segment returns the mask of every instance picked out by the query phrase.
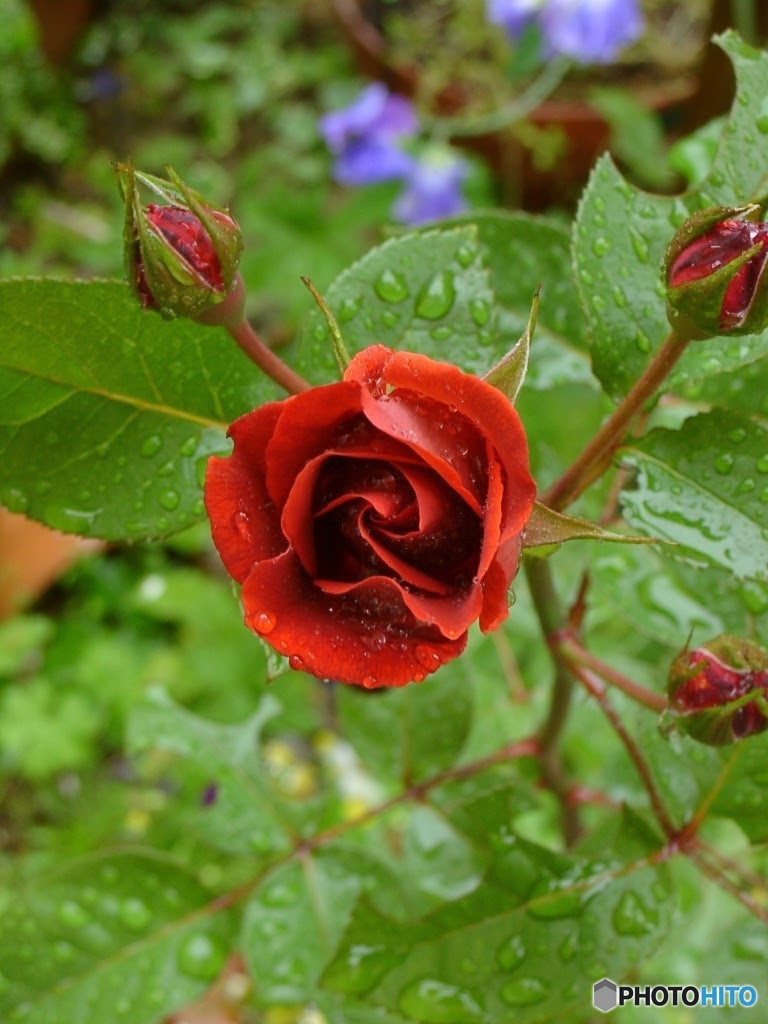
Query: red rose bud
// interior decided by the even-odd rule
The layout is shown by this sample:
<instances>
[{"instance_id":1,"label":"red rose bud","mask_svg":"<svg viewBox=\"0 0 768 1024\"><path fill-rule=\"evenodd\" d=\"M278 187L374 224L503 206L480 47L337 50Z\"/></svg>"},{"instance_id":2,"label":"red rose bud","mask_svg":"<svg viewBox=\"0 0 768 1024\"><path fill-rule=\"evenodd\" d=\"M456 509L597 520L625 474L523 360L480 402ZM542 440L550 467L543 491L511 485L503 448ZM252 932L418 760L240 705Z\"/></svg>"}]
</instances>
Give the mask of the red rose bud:
<instances>
[{"instance_id":1,"label":"red rose bud","mask_svg":"<svg viewBox=\"0 0 768 1024\"><path fill-rule=\"evenodd\" d=\"M225 324L239 320L242 315L242 291L236 271L242 248L241 234L238 225L226 212L213 208L196 192L186 186L171 169L167 168L171 181L166 181L134 170L131 165L118 165L117 170L120 187L126 203L126 217L124 233L126 274L144 309L156 309L166 318L183 316L211 324ZM143 206L138 185L144 186L164 201L164 205L153 202Z\"/></svg>"},{"instance_id":2,"label":"red rose bud","mask_svg":"<svg viewBox=\"0 0 768 1024\"><path fill-rule=\"evenodd\" d=\"M768 224L754 220L760 209L757 205L735 208L719 207L701 211L690 218L674 236L665 258L668 316L671 324L680 337L701 338L722 334L749 334L761 331L768 325L768 289L765 282L765 268L768 261Z\"/></svg>"},{"instance_id":3,"label":"red rose bud","mask_svg":"<svg viewBox=\"0 0 768 1024\"><path fill-rule=\"evenodd\" d=\"M241 585L246 623L294 667L322 678L368 687L393 687L420 680L463 652L469 626L477 620L484 633L496 629L508 615L508 589L517 571L523 534L533 507L536 486L529 472L527 442L520 419L508 399L495 387L446 363L376 345L356 354L345 369L344 379L262 407L238 419L228 431L235 445L230 457L209 459L204 493L214 541L229 574Z\"/></svg>"},{"instance_id":4,"label":"red rose bud","mask_svg":"<svg viewBox=\"0 0 768 1024\"><path fill-rule=\"evenodd\" d=\"M724 634L700 648L683 652L671 666L668 685L671 716L682 729L697 740L710 745L723 745L764 731L768 726L768 654L756 644Z\"/></svg>"}]
</instances>

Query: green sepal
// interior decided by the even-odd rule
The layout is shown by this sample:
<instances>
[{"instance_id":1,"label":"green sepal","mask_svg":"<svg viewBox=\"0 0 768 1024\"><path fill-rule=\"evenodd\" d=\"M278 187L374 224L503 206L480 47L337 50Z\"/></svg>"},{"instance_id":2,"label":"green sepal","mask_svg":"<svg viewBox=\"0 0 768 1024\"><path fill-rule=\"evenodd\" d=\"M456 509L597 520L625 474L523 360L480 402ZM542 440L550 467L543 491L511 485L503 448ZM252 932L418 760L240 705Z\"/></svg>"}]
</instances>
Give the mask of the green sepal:
<instances>
[{"instance_id":1,"label":"green sepal","mask_svg":"<svg viewBox=\"0 0 768 1024\"><path fill-rule=\"evenodd\" d=\"M484 375L484 380L495 387L507 396L512 404L514 404L524 381L527 371L531 343L535 329L538 314L539 302L539 289L533 298L528 322L524 332L518 341L508 353L493 367Z\"/></svg>"},{"instance_id":2,"label":"green sepal","mask_svg":"<svg viewBox=\"0 0 768 1024\"><path fill-rule=\"evenodd\" d=\"M598 524L557 512L536 501L526 527L523 542L523 548L534 549L551 548L550 554L562 543L577 539L587 539L618 543L641 544L656 543L655 538L641 537L620 534L609 531Z\"/></svg>"}]
</instances>

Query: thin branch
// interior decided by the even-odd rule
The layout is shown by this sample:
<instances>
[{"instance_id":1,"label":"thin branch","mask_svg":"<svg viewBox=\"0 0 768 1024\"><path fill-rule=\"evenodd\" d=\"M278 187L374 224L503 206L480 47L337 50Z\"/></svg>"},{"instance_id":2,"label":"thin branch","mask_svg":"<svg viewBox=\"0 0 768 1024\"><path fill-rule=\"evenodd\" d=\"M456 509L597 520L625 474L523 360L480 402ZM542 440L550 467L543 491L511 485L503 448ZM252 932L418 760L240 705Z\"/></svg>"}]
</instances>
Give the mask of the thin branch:
<instances>
[{"instance_id":1,"label":"thin branch","mask_svg":"<svg viewBox=\"0 0 768 1024\"><path fill-rule=\"evenodd\" d=\"M603 681L612 685L619 689L632 699L651 710L660 713L668 707L668 702L664 697L636 683L599 659L581 645L575 637L565 633L557 643L557 653L570 665L580 665L590 669L598 675Z\"/></svg>"},{"instance_id":2,"label":"thin branch","mask_svg":"<svg viewBox=\"0 0 768 1024\"><path fill-rule=\"evenodd\" d=\"M658 389L684 352L688 343L671 331L641 376L597 433L570 467L544 494L540 499L542 503L556 510L564 509L580 496L609 466L614 455L620 446L630 423L647 401Z\"/></svg>"},{"instance_id":3,"label":"thin branch","mask_svg":"<svg viewBox=\"0 0 768 1024\"><path fill-rule=\"evenodd\" d=\"M721 868L709 862L702 854L701 850L690 850L689 855L691 859L708 878L739 901L748 911L763 922L768 923L768 908L761 905L747 892L739 888L726 874Z\"/></svg>"},{"instance_id":4,"label":"thin branch","mask_svg":"<svg viewBox=\"0 0 768 1024\"><path fill-rule=\"evenodd\" d=\"M575 663L570 666L574 674L597 702L617 733L634 764L649 798L652 808L663 830L670 840L677 842L679 833L672 822L654 782L649 767L635 741L627 731L619 716L607 698L605 685L588 669Z\"/></svg>"},{"instance_id":5,"label":"thin branch","mask_svg":"<svg viewBox=\"0 0 768 1024\"><path fill-rule=\"evenodd\" d=\"M573 678L562 661L553 652L554 678L548 714L539 732L541 751L540 761L543 780L559 799L562 809L563 833L568 846L573 845L581 835L581 824L577 806L569 801L571 784L565 772L558 747L560 738L570 710L573 691ZM546 643L564 627L564 616L555 590L549 563L546 559L527 558L523 564L535 608Z\"/></svg>"}]
</instances>

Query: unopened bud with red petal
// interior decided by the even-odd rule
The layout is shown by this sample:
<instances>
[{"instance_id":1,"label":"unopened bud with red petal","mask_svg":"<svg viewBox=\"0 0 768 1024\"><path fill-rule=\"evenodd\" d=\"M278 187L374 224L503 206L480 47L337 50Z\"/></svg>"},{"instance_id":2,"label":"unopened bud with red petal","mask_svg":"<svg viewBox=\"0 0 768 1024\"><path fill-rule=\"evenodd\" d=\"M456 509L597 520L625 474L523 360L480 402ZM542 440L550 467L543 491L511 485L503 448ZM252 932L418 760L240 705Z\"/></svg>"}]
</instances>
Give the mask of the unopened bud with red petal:
<instances>
[{"instance_id":1,"label":"unopened bud with red petal","mask_svg":"<svg viewBox=\"0 0 768 1024\"><path fill-rule=\"evenodd\" d=\"M750 334L760 332L768 325L768 279L765 274L768 261L768 223L758 221L761 208L758 204L739 207L715 207L695 213L675 234L665 256L664 268L667 287L667 310L670 323L680 337L693 339L725 334Z\"/></svg>"},{"instance_id":2,"label":"unopened bud with red petal","mask_svg":"<svg viewBox=\"0 0 768 1024\"><path fill-rule=\"evenodd\" d=\"M681 729L699 741L711 745L722 745L765 731L768 726L768 653L756 644L733 636L721 635L700 648L684 651L671 666L668 683L669 711L664 713Z\"/></svg>"},{"instance_id":3,"label":"unopened bud with red petal","mask_svg":"<svg viewBox=\"0 0 768 1024\"><path fill-rule=\"evenodd\" d=\"M214 208L180 179L169 166L169 181L137 171L130 164L116 166L119 184L126 206L124 237L125 263L128 280L144 308L157 310L166 318L182 316L210 324L232 324L242 319L243 287L236 270L243 247L240 229L228 212ZM141 185L163 202L143 204L140 193Z\"/></svg>"}]
</instances>

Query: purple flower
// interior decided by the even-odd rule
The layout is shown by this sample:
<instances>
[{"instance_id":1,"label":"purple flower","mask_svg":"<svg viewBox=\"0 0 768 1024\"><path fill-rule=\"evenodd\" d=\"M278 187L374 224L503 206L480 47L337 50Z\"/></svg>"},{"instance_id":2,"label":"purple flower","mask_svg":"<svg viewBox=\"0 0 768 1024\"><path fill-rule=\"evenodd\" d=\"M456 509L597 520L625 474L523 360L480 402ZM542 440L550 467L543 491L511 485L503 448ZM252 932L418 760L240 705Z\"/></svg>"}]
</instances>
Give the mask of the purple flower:
<instances>
[{"instance_id":1,"label":"purple flower","mask_svg":"<svg viewBox=\"0 0 768 1024\"><path fill-rule=\"evenodd\" d=\"M535 20L545 0L487 0L487 18L493 24L499 25L513 39L518 39L529 24Z\"/></svg>"},{"instance_id":2,"label":"purple flower","mask_svg":"<svg viewBox=\"0 0 768 1024\"><path fill-rule=\"evenodd\" d=\"M362 91L354 102L347 107L324 116L320 121L320 130L329 148L335 155L334 176L340 183L348 185L362 185L405 177L410 172L413 160L399 147L400 140L417 133L418 121L410 101L393 94L382 83L373 83Z\"/></svg>"},{"instance_id":3,"label":"purple flower","mask_svg":"<svg viewBox=\"0 0 768 1024\"><path fill-rule=\"evenodd\" d=\"M406 182L406 187L396 202L393 211L395 217L403 223L414 225L457 215L466 209L466 202L461 192L461 186L467 174L468 167L465 161L455 156L448 150L439 149L430 151L418 162L414 161Z\"/></svg>"},{"instance_id":4,"label":"purple flower","mask_svg":"<svg viewBox=\"0 0 768 1024\"><path fill-rule=\"evenodd\" d=\"M636 0L549 0L541 11L540 19L549 54L559 54L572 57L582 63L611 63L623 48L637 39L644 31L644 23Z\"/></svg>"}]
</instances>

